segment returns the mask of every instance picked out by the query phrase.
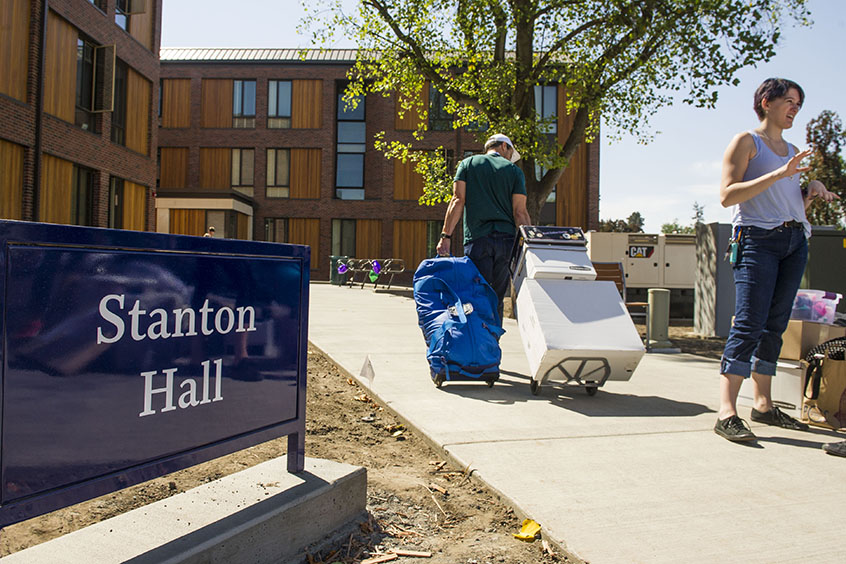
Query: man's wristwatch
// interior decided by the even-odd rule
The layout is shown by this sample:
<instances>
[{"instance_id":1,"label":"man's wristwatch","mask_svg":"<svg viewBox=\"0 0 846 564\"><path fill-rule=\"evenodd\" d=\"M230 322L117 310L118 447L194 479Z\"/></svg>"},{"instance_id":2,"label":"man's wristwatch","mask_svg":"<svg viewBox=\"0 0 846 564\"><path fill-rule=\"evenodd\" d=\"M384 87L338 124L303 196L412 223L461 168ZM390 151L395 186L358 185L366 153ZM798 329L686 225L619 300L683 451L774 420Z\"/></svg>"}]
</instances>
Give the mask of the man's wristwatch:
<instances>
[{"instance_id":1,"label":"man's wristwatch","mask_svg":"<svg viewBox=\"0 0 846 564\"><path fill-rule=\"evenodd\" d=\"M440 239L451 239L451 235L443 232L440 235Z\"/></svg>"}]
</instances>

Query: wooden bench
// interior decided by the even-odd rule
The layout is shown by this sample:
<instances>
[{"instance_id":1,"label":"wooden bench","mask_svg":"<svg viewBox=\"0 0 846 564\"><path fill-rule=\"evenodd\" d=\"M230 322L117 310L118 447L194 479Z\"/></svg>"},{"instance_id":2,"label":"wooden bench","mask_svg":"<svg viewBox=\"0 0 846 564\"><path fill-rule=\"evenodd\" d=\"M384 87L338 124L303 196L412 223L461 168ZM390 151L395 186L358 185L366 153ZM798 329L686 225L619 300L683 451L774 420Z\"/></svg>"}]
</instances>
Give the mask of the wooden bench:
<instances>
[{"instance_id":1,"label":"wooden bench","mask_svg":"<svg viewBox=\"0 0 846 564\"><path fill-rule=\"evenodd\" d=\"M645 320L646 334L645 345L648 352L650 348L649 317L649 306L648 302L630 302L626 300L626 291L625 276L623 266L621 262L592 262L594 268L597 274L596 280L609 281L614 282L631 317L632 313L632 309L638 310L633 315L643 315Z\"/></svg>"}]
</instances>

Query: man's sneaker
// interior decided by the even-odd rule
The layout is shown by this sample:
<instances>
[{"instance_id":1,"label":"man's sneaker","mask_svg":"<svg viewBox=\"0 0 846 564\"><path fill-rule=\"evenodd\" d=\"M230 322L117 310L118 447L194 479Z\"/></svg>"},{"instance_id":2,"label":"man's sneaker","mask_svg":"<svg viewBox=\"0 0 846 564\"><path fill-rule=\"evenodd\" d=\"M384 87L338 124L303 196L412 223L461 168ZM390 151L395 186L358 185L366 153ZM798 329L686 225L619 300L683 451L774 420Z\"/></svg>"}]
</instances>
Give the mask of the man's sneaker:
<instances>
[{"instance_id":1,"label":"man's sneaker","mask_svg":"<svg viewBox=\"0 0 846 564\"><path fill-rule=\"evenodd\" d=\"M823 444L822 449L827 453L833 455L842 457L846 457L846 441L842 441L837 443L829 443Z\"/></svg>"},{"instance_id":2,"label":"man's sneaker","mask_svg":"<svg viewBox=\"0 0 846 564\"><path fill-rule=\"evenodd\" d=\"M736 415L734 415L722 420L718 419L714 427L715 433L728 440L738 442L756 440L756 437L749 427L747 423Z\"/></svg>"},{"instance_id":3,"label":"man's sneaker","mask_svg":"<svg viewBox=\"0 0 846 564\"><path fill-rule=\"evenodd\" d=\"M772 409L766 412L760 412L753 408L751 411L751 418L753 422L762 423L766 424L794 430L807 431L810 427L806 424L801 422L786 414L774 406Z\"/></svg>"}]
</instances>

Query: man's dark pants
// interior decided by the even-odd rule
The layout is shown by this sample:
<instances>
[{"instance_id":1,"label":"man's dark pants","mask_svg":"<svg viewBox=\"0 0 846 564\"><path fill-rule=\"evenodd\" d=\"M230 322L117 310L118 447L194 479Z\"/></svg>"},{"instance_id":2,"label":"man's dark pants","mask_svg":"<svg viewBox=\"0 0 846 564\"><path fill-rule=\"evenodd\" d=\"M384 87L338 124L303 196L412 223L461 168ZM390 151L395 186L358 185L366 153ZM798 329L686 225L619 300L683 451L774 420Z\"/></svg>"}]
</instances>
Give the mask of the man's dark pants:
<instances>
[{"instance_id":1,"label":"man's dark pants","mask_svg":"<svg viewBox=\"0 0 846 564\"><path fill-rule=\"evenodd\" d=\"M500 232L494 232L489 235L477 238L464 246L464 252L474 263L483 277L494 290L498 300L498 311L501 323L503 316L503 299L508 289L510 277L509 264L515 239L513 235Z\"/></svg>"}]
</instances>

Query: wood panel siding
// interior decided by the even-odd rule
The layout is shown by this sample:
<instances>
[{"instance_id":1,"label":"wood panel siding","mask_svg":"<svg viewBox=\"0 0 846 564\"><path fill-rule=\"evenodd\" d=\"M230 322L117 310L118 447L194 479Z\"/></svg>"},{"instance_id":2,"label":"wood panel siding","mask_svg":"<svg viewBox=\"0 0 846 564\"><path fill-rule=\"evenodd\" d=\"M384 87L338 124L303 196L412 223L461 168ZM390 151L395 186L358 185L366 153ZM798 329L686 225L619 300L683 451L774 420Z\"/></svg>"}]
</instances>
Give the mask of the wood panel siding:
<instances>
[{"instance_id":1,"label":"wood panel siding","mask_svg":"<svg viewBox=\"0 0 846 564\"><path fill-rule=\"evenodd\" d=\"M320 224L320 220L315 218L290 218L288 221L288 243L295 244L309 245L311 248L311 269L317 268L319 264L319 251L320 235L319 230Z\"/></svg>"},{"instance_id":2,"label":"wood panel siding","mask_svg":"<svg viewBox=\"0 0 846 564\"><path fill-rule=\"evenodd\" d=\"M292 105L291 112L292 128L322 128L322 80L292 80Z\"/></svg>"},{"instance_id":3,"label":"wood panel siding","mask_svg":"<svg viewBox=\"0 0 846 564\"><path fill-rule=\"evenodd\" d=\"M588 157L588 146L583 140L556 185L556 221L557 225L575 226L587 229L589 220L588 186L589 182ZM562 145L566 140L573 126L574 114L567 115L566 100L566 93L563 87L558 86L558 140Z\"/></svg>"},{"instance_id":4,"label":"wood panel siding","mask_svg":"<svg viewBox=\"0 0 846 564\"><path fill-rule=\"evenodd\" d=\"M148 80L132 69L128 67L127 80L127 105L126 128L126 147L144 155L149 155L148 140L152 86Z\"/></svg>"},{"instance_id":5,"label":"wood panel siding","mask_svg":"<svg viewBox=\"0 0 846 564\"><path fill-rule=\"evenodd\" d=\"M322 149L290 149L290 199L320 199Z\"/></svg>"},{"instance_id":6,"label":"wood panel siding","mask_svg":"<svg viewBox=\"0 0 846 564\"><path fill-rule=\"evenodd\" d=\"M392 258L400 258L404 260L407 268L416 269L417 265L427 257L427 241L426 237L427 233L427 222L424 220L394 220L393 225L393 247Z\"/></svg>"},{"instance_id":7,"label":"wood panel siding","mask_svg":"<svg viewBox=\"0 0 846 564\"><path fill-rule=\"evenodd\" d=\"M395 119L395 130L416 130L422 121L416 109L408 110L402 110L400 102L401 98L395 98L395 108L396 112ZM429 84L427 81L423 87L418 99L419 101L423 102L423 108L425 111L428 107L429 93ZM404 111L404 115L400 117L400 111Z\"/></svg>"},{"instance_id":8,"label":"wood panel siding","mask_svg":"<svg viewBox=\"0 0 846 564\"><path fill-rule=\"evenodd\" d=\"M47 33L45 49L44 92L44 111L72 124L75 120L76 67L78 31L69 23L50 10L48 16Z\"/></svg>"},{"instance_id":9,"label":"wood panel siding","mask_svg":"<svg viewBox=\"0 0 846 564\"><path fill-rule=\"evenodd\" d=\"M143 45L149 50L152 50L154 12L155 2L149 0L146 4L146 11L143 13L134 13L129 16L129 27L128 31L130 35Z\"/></svg>"},{"instance_id":10,"label":"wood panel siding","mask_svg":"<svg viewBox=\"0 0 846 564\"><path fill-rule=\"evenodd\" d=\"M203 79L201 90L201 128L232 128L233 94L233 81L229 79Z\"/></svg>"},{"instance_id":11,"label":"wood panel siding","mask_svg":"<svg viewBox=\"0 0 846 564\"><path fill-rule=\"evenodd\" d=\"M191 124L191 110L190 97L191 79L164 79L162 82L162 128L188 128Z\"/></svg>"},{"instance_id":12,"label":"wood panel siding","mask_svg":"<svg viewBox=\"0 0 846 564\"><path fill-rule=\"evenodd\" d=\"M123 196L123 205L122 228L127 230L142 231L146 231L147 187L127 181L124 181Z\"/></svg>"},{"instance_id":13,"label":"wood panel siding","mask_svg":"<svg viewBox=\"0 0 846 564\"><path fill-rule=\"evenodd\" d=\"M0 140L0 219L5 219L22 220L23 172L24 148L16 144Z\"/></svg>"},{"instance_id":14,"label":"wood panel siding","mask_svg":"<svg viewBox=\"0 0 846 564\"><path fill-rule=\"evenodd\" d=\"M236 216L236 238L240 240L249 240L249 217L245 214L237 212L234 212Z\"/></svg>"},{"instance_id":15,"label":"wood panel siding","mask_svg":"<svg viewBox=\"0 0 846 564\"><path fill-rule=\"evenodd\" d=\"M229 190L231 187L231 149L227 148L200 148L200 188L207 190Z\"/></svg>"},{"instance_id":16,"label":"wood panel siding","mask_svg":"<svg viewBox=\"0 0 846 564\"><path fill-rule=\"evenodd\" d=\"M195 209L170 209L170 234L176 234L202 236L205 232L205 210Z\"/></svg>"},{"instance_id":17,"label":"wood panel siding","mask_svg":"<svg viewBox=\"0 0 846 564\"><path fill-rule=\"evenodd\" d=\"M561 225L582 227L584 229L588 228L588 147L586 143L582 142L558 182L556 190L556 224Z\"/></svg>"},{"instance_id":18,"label":"wood panel siding","mask_svg":"<svg viewBox=\"0 0 846 564\"><path fill-rule=\"evenodd\" d=\"M38 197L38 221L50 223L71 224L71 204L73 177L73 163L50 155L44 154L42 158L42 172L41 185Z\"/></svg>"},{"instance_id":19,"label":"wood panel siding","mask_svg":"<svg viewBox=\"0 0 846 564\"><path fill-rule=\"evenodd\" d=\"M180 148L162 147L160 150L160 188L186 188L188 184L188 164L189 148Z\"/></svg>"},{"instance_id":20,"label":"wood panel siding","mask_svg":"<svg viewBox=\"0 0 846 564\"><path fill-rule=\"evenodd\" d=\"M394 158L394 200L412 200L417 201L422 196L424 187L424 179L415 169L415 163L411 161L401 162L403 161Z\"/></svg>"},{"instance_id":21,"label":"wood panel siding","mask_svg":"<svg viewBox=\"0 0 846 564\"><path fill-rule=\"evenodd\" d=\"M6 95L26 103L27 85L28 48L30 17L30 0L4 0L0 5L0 53L4 54L0 58L0 93Z\"/></svg>"},{"instance_id":22,"label":"wood panel siding","mask_svg":"<svg viewBox=\"0 0 846 564\"><path fill-rule=\"evenodd\" d=\"M360 219L356 221L356 248L355 257L375 259L373 258L391 258L389 257L382 257L382 221L378 219Z\"/></svg>"}]
</instances>

